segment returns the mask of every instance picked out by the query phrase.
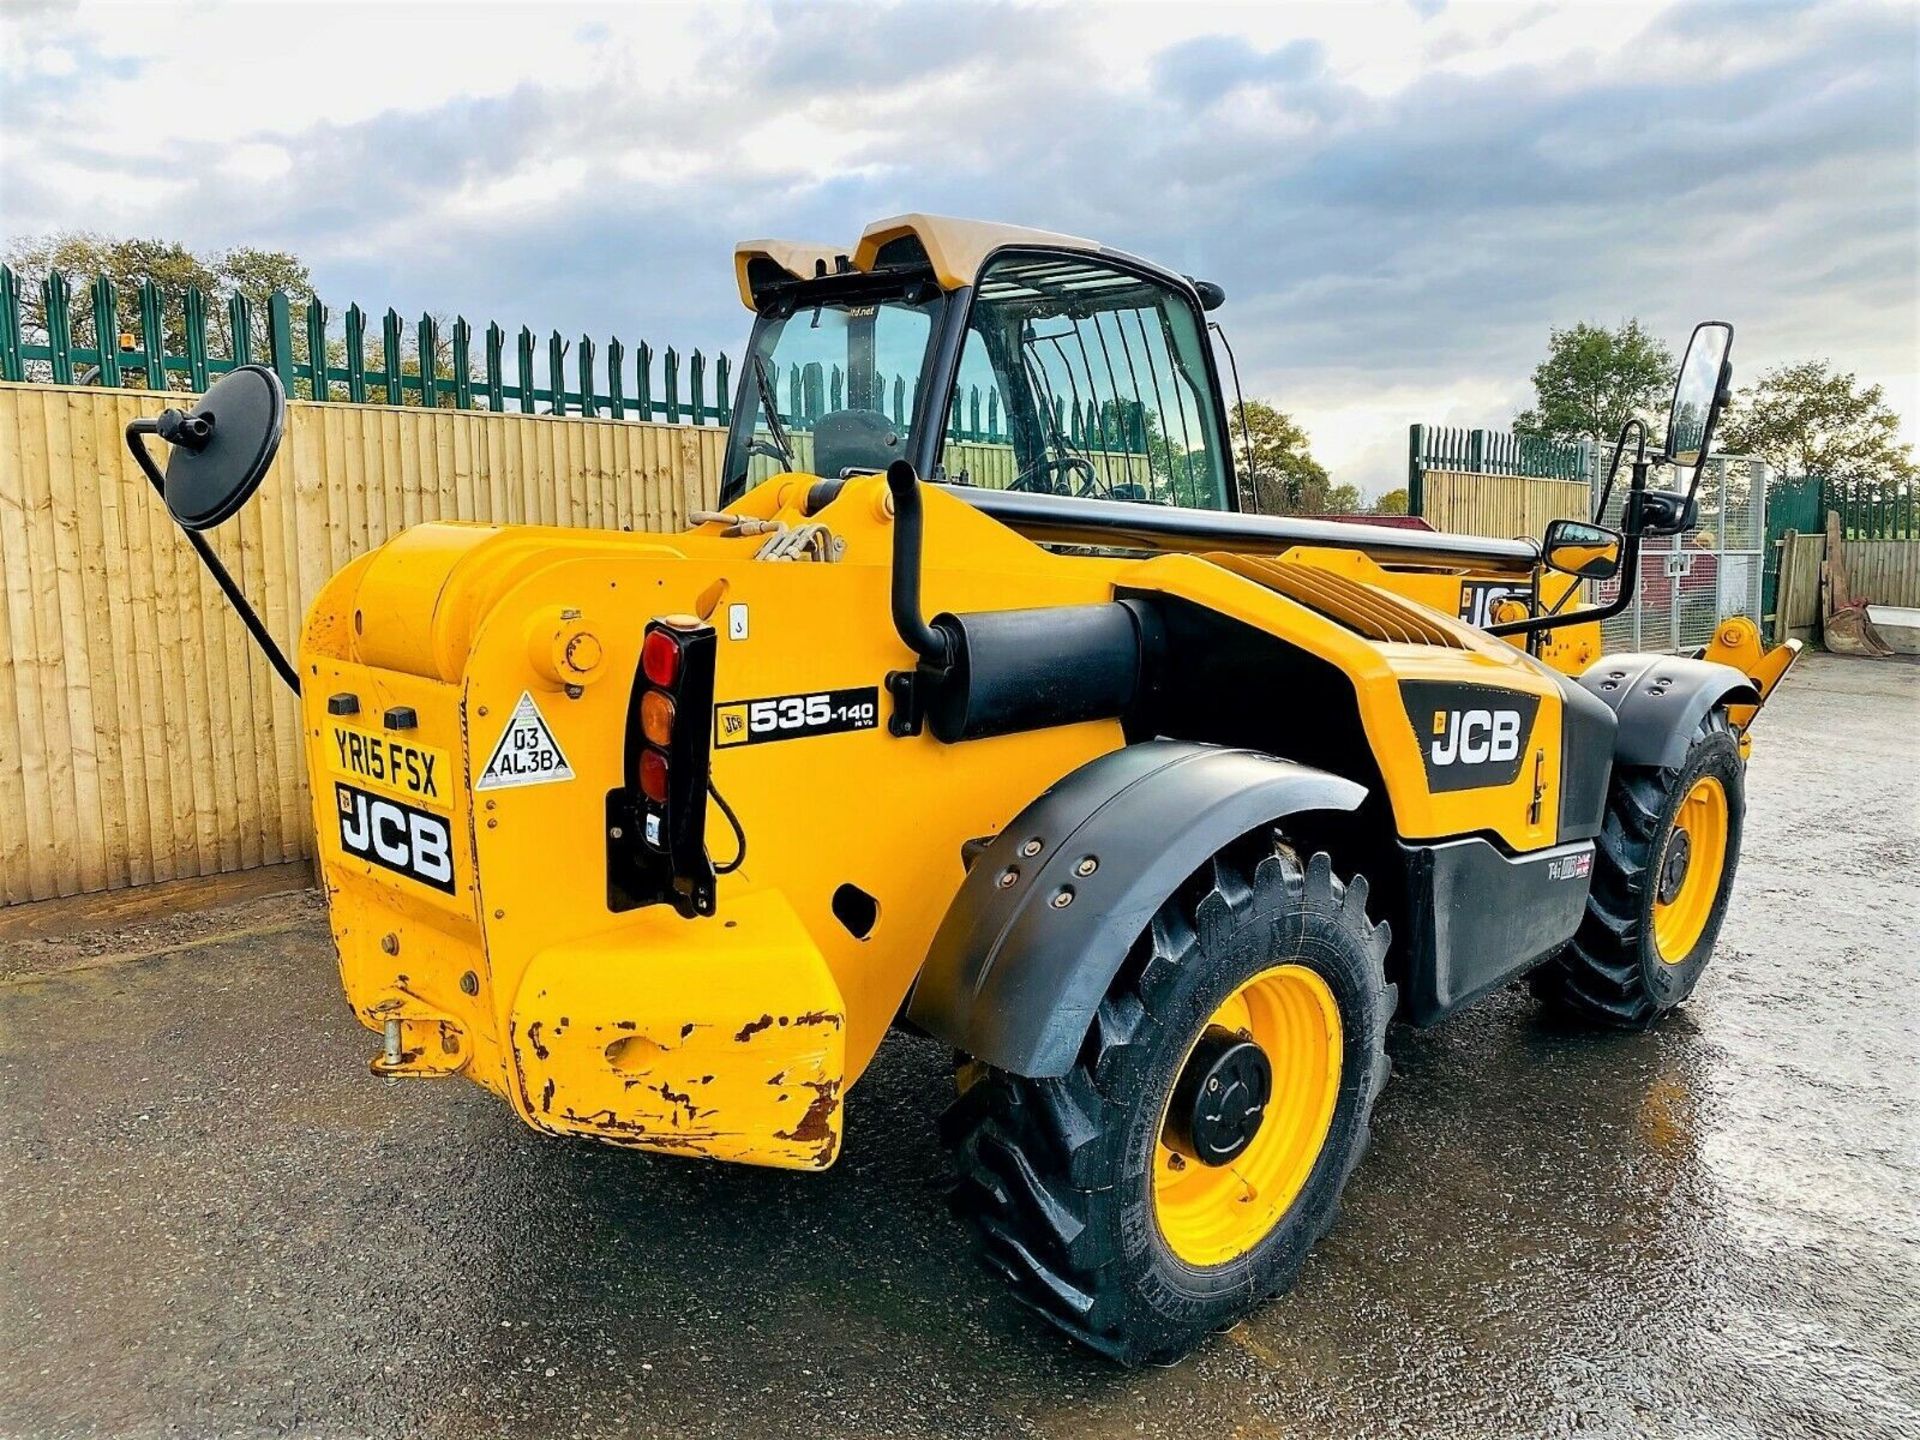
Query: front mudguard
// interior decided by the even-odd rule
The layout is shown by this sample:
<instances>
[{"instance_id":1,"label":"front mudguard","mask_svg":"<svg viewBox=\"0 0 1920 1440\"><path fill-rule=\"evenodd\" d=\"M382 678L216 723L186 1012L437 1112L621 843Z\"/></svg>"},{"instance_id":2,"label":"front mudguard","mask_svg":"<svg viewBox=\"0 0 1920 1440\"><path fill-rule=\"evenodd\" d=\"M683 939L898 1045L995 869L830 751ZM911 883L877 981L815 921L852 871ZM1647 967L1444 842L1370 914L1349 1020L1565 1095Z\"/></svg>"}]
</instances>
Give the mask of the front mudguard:
<instances>
[{"instance_id":1,"label":"front mudguard","mask_svg":"<svg viewBox=\"0 0 1920 1440\"><path fill-rule=\"evenodd\" d=\"M1578 683L1608 705L1617 717L1614 760L1618 764L1674 769L1683 764L1694 735L1707 715L1717 706L1757 705L1763 700L1758 688L1735 668L1708 660L1660 654L1629 653L1604 657L1578 677Z\"/></svg>"},{"instance_id":2,"label":"front mudguard","mask_svg":"<svg viewBox=\"0 0 1920 1440\"><path fill-rule=\"evenodd\" d=\"M1177 886L1229 842L1292 815L1310 811L1352 811L1365 797L1364 787L1336 775L1255 752L1160 739L1115 750L1082 765L1027 806L977 857L937 932L909 1003L908 1017L922 1029L990 1065L1028 1077L1058 1077L1069 1071L1094 1013L1132 945Z\"/></svg>"}]
</instances>

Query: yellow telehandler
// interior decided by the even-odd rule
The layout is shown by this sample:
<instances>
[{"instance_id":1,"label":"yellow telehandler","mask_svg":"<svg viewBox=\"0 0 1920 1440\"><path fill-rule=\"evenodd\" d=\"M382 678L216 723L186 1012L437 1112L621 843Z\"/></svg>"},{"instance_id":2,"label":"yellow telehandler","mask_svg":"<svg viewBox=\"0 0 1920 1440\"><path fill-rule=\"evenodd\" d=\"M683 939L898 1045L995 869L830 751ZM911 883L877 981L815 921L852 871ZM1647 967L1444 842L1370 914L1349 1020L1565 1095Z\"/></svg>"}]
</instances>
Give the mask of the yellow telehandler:
<instances>
[{"instance_id":1,"label":"yellow telehandler","mask_svg":"<svg viewBox=\"0 0 1920 1440\"><path fill-rule=\"evenodd\" d=\"M1220 289L1075 237L912 214L871 225L852 249L769 241L739 246L735 269L754 327L735 402L720 507L678 535L424 523L346 565L319 594L289 661L197 533L233 515L264 476L283 424L279 383L259 367L232 370L194 407L133 425L129 445L301 702L321 864L346 997L380 1042L376 1075L468 1076L540 1130L661 1152L815 1171L834 1163L855 1085L890 1026L910 1026L955 1050L959 1093L943 1123L959 1174L953 1201L1022 1301L1122 1363L1170 1359L1292 1282L1364 1150L1393 1020L1429 1025L1526 976L1544 1002L1606 1025L1646 1026L1688 997L1712 953L1736 876L1749 726L1796 649L1763 650L1749 621L1726 620L1702 655L1602 655L1600 620L1631 602L1642 536L1681 533L1730 380L1730 326L1704 323L1692 335L1660 452L1638 421L1621 528L1562 519L1536 542L1245 514L1206 318Z\"/></svg>"}]
</instances>

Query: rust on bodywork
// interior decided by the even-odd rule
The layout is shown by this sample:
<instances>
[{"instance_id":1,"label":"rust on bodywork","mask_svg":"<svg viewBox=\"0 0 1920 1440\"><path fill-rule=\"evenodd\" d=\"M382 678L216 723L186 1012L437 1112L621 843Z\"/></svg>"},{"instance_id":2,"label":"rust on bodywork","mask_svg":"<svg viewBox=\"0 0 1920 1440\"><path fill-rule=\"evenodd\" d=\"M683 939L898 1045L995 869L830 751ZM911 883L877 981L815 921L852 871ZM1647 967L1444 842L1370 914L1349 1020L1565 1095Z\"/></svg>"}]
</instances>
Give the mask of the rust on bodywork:
<instances>
[{"instance_id":1,"label":"rust on bodywork","mask_svg":"<svg viewBox=\"0 0 1920 1440\"><path fill-rule=\"evenodd\" d=\"M805 1082L805 1088L813 1090L814 1096L799 1124L790 1131L780 1132L778 1137L799 1144L816 1146L820 1155L819 1168L825 1168L832 1163L839 1139L839 1128L834 1122L838 1112L840 1083L834 1080Z\"/></svg>"},{"instance_id":2,"label":"rust on bodywork","mask_svg":"<svg viewBox=\"0 0 1920 1440\"><path fill-rule=\"evenodd\" d=\"M722 987L690 985L674 998L684 1011L668 1016L635 1013L639 1006L599 1006L602 1023L562 1024L564 1017L596 1013L586 986L605 983L605 970L571 983L553 974L523 990L521 1007L508 1031L523 1116L541 1129L590 1137L620 1145L803 1169L822 1169L833 1163L839 1148L845 1013L819 1002L774 1008L730 1006Z\"/></svg>"}]
</instances>

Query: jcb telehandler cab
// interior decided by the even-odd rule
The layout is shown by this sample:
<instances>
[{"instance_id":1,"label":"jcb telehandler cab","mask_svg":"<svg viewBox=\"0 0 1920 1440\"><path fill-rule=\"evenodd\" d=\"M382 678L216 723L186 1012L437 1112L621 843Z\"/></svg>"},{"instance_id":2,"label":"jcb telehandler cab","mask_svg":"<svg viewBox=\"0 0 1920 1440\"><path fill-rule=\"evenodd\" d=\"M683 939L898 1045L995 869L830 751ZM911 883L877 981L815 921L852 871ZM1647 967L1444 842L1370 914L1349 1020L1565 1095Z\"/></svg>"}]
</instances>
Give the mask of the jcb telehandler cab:
<instances>
[{"instance_id":1,"label":"jcb telehandler cab","mask_svg":"<svg viewBox=\"0 0 1920 1440\"><path fill-rule=\"evenodd\" d=\"M377 1075L468 1075L539 1129L658 1151L817 1171L838 1155L850 1092L890 1026L909 1025L954 1048L960 1089L943 1127L960 1172L954 1201L1021 1298L1086 1343L1126 1362L1174 1356L1292 1281L1364 1148L1392 1020L1429 1024L1526 975L1544 1001L1607 1025L1645 1026L1693 990L1721 928L1740 848L1747 727L1794 651L1762 652L1749 622L1727 620L1704 656L1600 655L1600 607L1581 605L1580 584L1620 579L1613 607L1631 599L1641 536L1679 532L1730 379L1728 326L1701 325L1681 370L1663 453L1682 486L1652 491L1643 426L1620 529L1563 520L1538 543L1243 514L1205 316L1219 290L1072 237L911 214L871 226L852 250L763 241L738 249L740 295L757 316L735 408L721 508L678 535L425 523L345 566L317 598L289 664L222 571L219 579L301 697L320 857L347 998L382 1041ZM273 376L238 369L192 410L133 426L134 451L189 532L230 517L267 470L282 418ZM164 479L143 434L173 446Z\"/></svg>"}]
</instances>

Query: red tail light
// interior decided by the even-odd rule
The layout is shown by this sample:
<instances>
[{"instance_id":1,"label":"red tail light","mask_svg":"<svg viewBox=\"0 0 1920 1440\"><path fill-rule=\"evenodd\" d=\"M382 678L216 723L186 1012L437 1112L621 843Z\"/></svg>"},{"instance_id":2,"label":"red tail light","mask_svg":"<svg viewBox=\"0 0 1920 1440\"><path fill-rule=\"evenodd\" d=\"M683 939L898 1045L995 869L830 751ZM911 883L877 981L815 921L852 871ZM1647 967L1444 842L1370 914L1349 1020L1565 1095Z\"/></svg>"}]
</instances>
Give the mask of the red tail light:
<instances>
[{"instance_id":1,"label":"red tail light","mask_svg":"<svg viewBox=\"0 0 1920 1440\"><path fill-rule=\"evenodd\" d=\"M641 667L647 681L654 686L670 689L677 683L681 666L681 645L670 630L656 628L648 631L644 639L641 658Z\"/></svg>"},{"instance_id":2,"label":"red tail light","mask_svg":"<svg viewBox=\"0 0 1920 1440\"><path fill-rule=\"evenodd\" d=\"M649 750L642 753L640 765L640 788L650 802L662 805L666 803L668 795L668 764L665 755L657 751Z\"/></svg>"}]
</instances>

